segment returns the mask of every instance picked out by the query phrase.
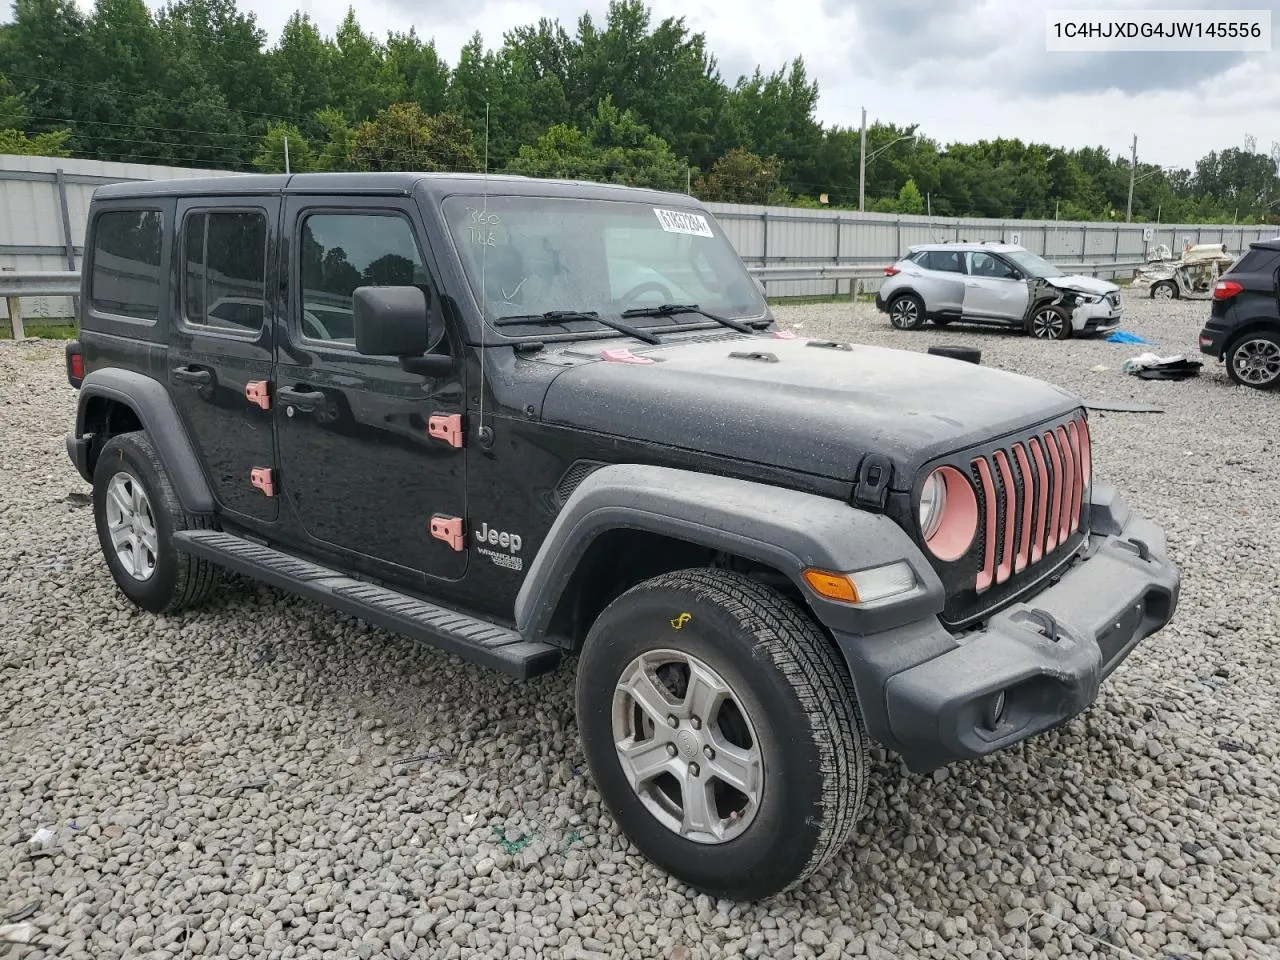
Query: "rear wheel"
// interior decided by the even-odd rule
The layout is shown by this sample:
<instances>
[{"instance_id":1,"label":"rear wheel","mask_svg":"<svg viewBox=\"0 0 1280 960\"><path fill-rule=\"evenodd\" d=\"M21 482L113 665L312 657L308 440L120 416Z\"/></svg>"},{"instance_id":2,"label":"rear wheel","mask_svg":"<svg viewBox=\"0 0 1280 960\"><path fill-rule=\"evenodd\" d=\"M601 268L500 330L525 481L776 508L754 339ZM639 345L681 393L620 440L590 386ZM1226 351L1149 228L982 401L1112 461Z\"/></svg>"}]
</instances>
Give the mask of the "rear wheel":
<instances>
[{"instance_id":1,"label":"rear wheel","mask_svg":"<svg viewBox=\"0 0 1280 960\"><path fill-rule=\"evenodd\" d=\"M925 310L924 305L920 298L913 294L900 294L891 300L888 306L888 310L890 321L893 327L900 330L909 330L918 328L923 324L925 317Z\"/></svg>"},{"instance_id":2,"label":"rear wheel","mask_svg":"<svg viewBox=\"0 0 1280 960\"><path fill-rule=\"evenodd\" d=\"M848 672L828 638L809 616L775 590L734 573L687 569L639 584L613 602L594 623L580 658L577 683L578 722L588 765L605 802L624 832L644 855L668 873L711 895L739 899L762 898L799 883L829 860L848 838L864 802L868 759Z\"/></svg>"},{"instance_id":3,"label":"rear wheel","mask_svg":"<svg viewBox=\"0 0 1280 960\"><path fill-rule=\"evenodd\" d=\"M1054 304L1045 304L1036 307L1033 311L1030 323L1030 333L1038 339L1047 340L1063 340L1069 338L1072 332L1071 319L1066 310Z\"/></svg>"},{"instance_id":4,"label":"rear wheel","mask_svg":"<svg viewBox=\"0 0 1280 960\"><path fill-rule=\"evenodd\" d=\"M184 513L150 438L141 431L114 436L104 446L94 468L93 497L95 521L103 555L119 589L138 606L154 612L175 612L203 601L213 585L216 568L209 562L175 550L172 539L174 531L207 526L203 519Z\"/></svg>"},{"instance_id":5,"label":"rear wheel","mask_svg":"<svg viewBox=\"0 0 1280 960\"><path fill-rule=\"evenodd\" d=\"M1171 281L1162 281L1152 285L1150 296L1154 299L1178 299L1179 293L1176 284Z\"/></svg>"},{"instance_id":6,"label":"rear wheel","mask_svg":"<svg viewBox=\"0 0 1280 960\"><path fill-rule=\"evenodd\" d=\"M1259 389L1273 389L1280 386L1280 333L1265 331L1257 331L1245 335L1233 343L1226 353L1226 365L1229 376L1235 383Z\"/></svg>"}]
</instances>

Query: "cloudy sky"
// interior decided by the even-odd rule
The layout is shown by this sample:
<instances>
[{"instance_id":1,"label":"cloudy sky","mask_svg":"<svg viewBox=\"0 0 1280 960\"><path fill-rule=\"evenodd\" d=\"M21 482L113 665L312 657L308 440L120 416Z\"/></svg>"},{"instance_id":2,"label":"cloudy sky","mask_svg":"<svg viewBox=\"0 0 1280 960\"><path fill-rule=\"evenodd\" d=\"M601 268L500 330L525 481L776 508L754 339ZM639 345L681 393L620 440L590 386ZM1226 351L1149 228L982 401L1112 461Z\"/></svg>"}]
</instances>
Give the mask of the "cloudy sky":
<instances>
[{"instance_id":1,"label":"cloudy sky","mask_svg":"<svg viewBox=\"0 0 1280 960\"><path fill-rule=\"evenodd\" d=\"M1139 136L1139 161L1188 167L1209 150L1242 145L1249 134L1265 152L1280 138L1280 53L1045 53L1045 22L1047 10L1101 8L1119 20L1125 9L1270 8L1275 29L1280 31L1280 0L905 0L649 0L656 19L683 15L691 29L705 33L728 81L759 64L772 71L800 53L820 85L819 117L824 123L857 126L864 105L870 120L920 124L924 133L943 142L1005 136L1069 146L1102 146L1113 152L1127 152L1133 135ZM503 31L548 15L570 28L585 9L602 22L608 0L362 0L356 6L363 27L380 35L414 26L420 35L434 37L442 54L452 63L465 40L478 29L491 47L500 44ZM240 0L274 37L296 4L330 33L344 16L350 0Z\"/></svg>"}]
</instances>

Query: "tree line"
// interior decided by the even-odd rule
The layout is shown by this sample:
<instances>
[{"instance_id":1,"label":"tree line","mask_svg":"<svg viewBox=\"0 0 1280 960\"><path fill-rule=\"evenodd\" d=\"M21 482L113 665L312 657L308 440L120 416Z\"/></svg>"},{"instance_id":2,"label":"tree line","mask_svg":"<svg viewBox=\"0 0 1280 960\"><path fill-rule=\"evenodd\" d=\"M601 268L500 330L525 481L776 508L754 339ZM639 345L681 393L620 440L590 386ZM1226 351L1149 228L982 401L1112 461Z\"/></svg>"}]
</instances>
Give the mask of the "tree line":
<instances>
[{"instance_id":1,"label":"tree line","mask_svg":"<svg viewBox=\"0 0 1280 960\"><path fill-rule=\"evenodd\" d=\"M235 0L175 0L153 14L143 0L99 0L87 15L71 0L14 0L13 21L0 27L0 151L240 170L277 171L290 170L480 170L589 179L688 191L705 200L855 208L858 203L860 130L817 121L818 87L799 55L782 69L725 80L704 37L673 17L656 22L642 0L613 0L601 24L585 13L571 29L548 18L507 32L499 49L487 49L477 32L450 64L433 43L411 30L379 38L363 30L352 9L333 36L326 36L305 13L294 13L273 45L252 14L238 10ZM942 144L910 125L876 122L867 129L866 209L951 216L1092 220L1124 218L1130 179L1130 161L1101 147L1069 149L1011 139ZM1249 140L1208 154L1189 171L1140 163L1134 174L1134 220L1169 222L1280 222L1279 150L1264 154Z\"/></svg>"}]
</instances>

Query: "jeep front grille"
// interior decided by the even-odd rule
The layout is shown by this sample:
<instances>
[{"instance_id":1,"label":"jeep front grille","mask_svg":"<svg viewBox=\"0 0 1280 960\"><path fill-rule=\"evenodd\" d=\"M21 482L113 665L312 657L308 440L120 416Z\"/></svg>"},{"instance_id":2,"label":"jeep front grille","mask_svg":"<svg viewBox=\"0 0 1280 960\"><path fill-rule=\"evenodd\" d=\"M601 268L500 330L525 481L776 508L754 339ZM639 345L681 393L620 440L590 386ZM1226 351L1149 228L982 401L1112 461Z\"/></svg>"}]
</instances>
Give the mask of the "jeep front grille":
<instances>
[{"instance_id":1,"label":"jeep front grille","mask_svg":"<svg viewBox=\"0 0 1280 960\"><path fill-rule=\"evenodd\" d=\"M974 457L969 466L978 495L980 564L973 587L980 595L1041 561L1067 545L1081 526L1085 492L1091 477L1091 444L1086 420L1081 416Z\"/></svg>"}]
</instances>

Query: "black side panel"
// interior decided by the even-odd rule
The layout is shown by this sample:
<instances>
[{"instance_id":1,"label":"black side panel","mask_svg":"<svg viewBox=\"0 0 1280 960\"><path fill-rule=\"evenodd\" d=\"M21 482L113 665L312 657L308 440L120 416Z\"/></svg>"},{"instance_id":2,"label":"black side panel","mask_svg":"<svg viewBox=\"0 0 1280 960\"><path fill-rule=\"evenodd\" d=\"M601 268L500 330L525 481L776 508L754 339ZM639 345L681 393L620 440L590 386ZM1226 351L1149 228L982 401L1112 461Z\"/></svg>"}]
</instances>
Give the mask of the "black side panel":
<instances>
[{"instance_id":1,"label":"black side panel","mask_svg":"<svg viewBox=\"0 0 1280 960\"><path fill-rule=\"evenodd\" d=\"M184 508L193 513L212 513L214 503L210 488L184 426L164 385L141 373L120 369L100 369L87 374L80 392L76 429L76 438L84 436L86 407L92 398L101 397L126 404L134 411L156 446L167 473Z\"/></svg>"},{"instance_id":2,"label":"black side panel","mask_svg":"<svg viewBox=\"0 0 1280 960\"><path fill-rule=\"evenodd\" d=\"M541 639L561 595L585 551L597 536L617 528L641 529L769 564L795 581L819 619L833 630L859 634L876 632L941 613L944 601L942 584L919 549L890 518L858 510L838 500L752 482L670 468L629 464L601 467L582 481L558 516L531 565L516 600L516 628L531 641ZM826 600L809 591L798 575L808 566L838 572L851 572L903 560L912 565L919 587L916 594L885 605L859 608Z\"/></svg>"}]
</instances>

